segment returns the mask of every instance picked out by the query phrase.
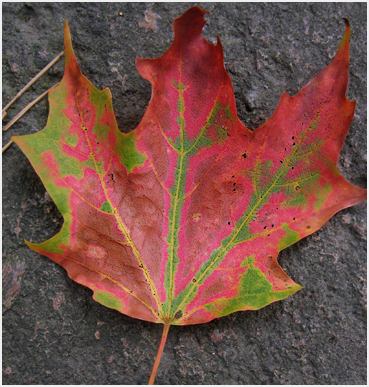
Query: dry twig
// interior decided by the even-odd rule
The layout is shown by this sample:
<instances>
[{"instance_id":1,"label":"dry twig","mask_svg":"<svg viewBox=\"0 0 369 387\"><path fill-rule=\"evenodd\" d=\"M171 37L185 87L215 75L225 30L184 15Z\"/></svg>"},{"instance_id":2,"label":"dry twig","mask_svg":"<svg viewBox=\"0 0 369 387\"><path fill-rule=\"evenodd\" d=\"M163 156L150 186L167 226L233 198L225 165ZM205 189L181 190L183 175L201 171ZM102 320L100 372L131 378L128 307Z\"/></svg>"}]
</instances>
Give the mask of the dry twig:
<instances>
[{"instance_id":1,"label":"dry twig","mask_svg":"<svg viewBox=\"0 0 369 387\"><path fill-rule=\"evenodd\" d=\"M27 89L38 79L51 67L59 60L62 55L64 55L64 51L60 52L62 53L59 53L57 57L56 57L42 70L33 78L28 83L24 88L19 91L17 95L3 108L2 113L2 118L4 118L7 110Z\"/></svg>"}]
</instances>

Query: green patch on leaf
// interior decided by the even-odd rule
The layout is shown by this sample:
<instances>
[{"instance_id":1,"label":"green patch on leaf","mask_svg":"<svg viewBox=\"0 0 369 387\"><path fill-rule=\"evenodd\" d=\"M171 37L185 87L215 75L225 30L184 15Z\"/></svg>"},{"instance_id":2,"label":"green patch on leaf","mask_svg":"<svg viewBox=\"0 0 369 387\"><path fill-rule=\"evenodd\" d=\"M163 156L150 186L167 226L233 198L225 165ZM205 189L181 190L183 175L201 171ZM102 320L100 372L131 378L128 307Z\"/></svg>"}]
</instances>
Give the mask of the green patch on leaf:
<instances>
[{"instance_id":1,"label":"green patch on leaf","mask_svg":"<svg viewBox=\"0 0 369 387\"><path fill-rule=\"evenodd\" d=\"M89 98L93 105L96 110L94 112L96 119L98 119L102 116L105 109L107 108L111 109L111 95L109 90L107 89L101 91L91 85L89 89Z\"/></svg>"},{"instance_id":2,"label":"green patch on leaf","mask_svg":"<svg viewBox=\"0 0 369 387\"><path fill-rule=\"evenodd\" d=\"M145 155L141 153L137 150L133 132L127 134L121 133L118 138L114 151L121 157L122 163L127 169L128 173L132 172L135 167L143 164L146 159Z\"/></svg>"},{"instance_id":3,"label":"green patch on leaf","mask_svg":"<svg viewBox=\"0 0 369 387\"><path fill-rule=\"evenodd\" d=\"M78 143L78 136L76 135L70 134L68 133L64 138L65 143L69 146L73 148L75 148Z\"/></svg>"},{"instance_id":4,"label":"green patch on leaf","mask_svg":"<svg viewBox=\"0 0 369 387\"><path fill-rule=\"evenodd\" d=\"M240 266L241 267L249 266L253 264L255 256L253 255L252 255L248 257L244 260L242 262Z\"/></svg>"},{"instance_id":5,"label":"green patch on leaf","mask_svg":"<svg viewBox=\"0 0 369 387\"><path fill-rule=\"evenodd\" d=\"M328 194L332 192L332 187L331 185L327 183L322 190L317 191L316 195L318 199L315 203L314 201L314 211L320 211L324 205L326 199Z\"/></svg>"},{"instance_id":6,"label":"green patch on leaf","mask_svg":"<svg viewBox=\"0 0 369 387\"><path fill-rule=\"evenodd\" d=\"M101 208L100 206L101 211L108 213L113 213L113 209L111 205L108 201L105 201L101 206Z\"/></svg>"},{"instance_id":7,"label":"green patch on leaf","mask_svg":"<svg viewBox=\"0 0 369 387\"><path fill-rule=\"evenodd\" d=\"M237 243L242 242L249 239L253 236L250 231L250 227L249 224L244 224L239 230L236 235L235 240L234 238L234 243Z\"/></svg>"},{"instance_id":8,"label":"green patch on leaf","mask_svg":"<svg viewBox=\"0 0 369 387\"><path fill-rule=\"evenodd\" d=\"M260 269L250 266L242 278L239 291L236 297L231 299L219 299L219 302L215 302L204 306L205 310L225 316L238 310L245 310L249 309L256 310L261 308L269 304L274 301L283 299L294 293L302 287L298 285L293 286L288 289L281 291L273 291L273 286L266 278ZM221 311L218 309L222 308Z\"/></svg>"},{"instance_id":9,"label":"green patch on leaf","mask_svg":"<svg viewBox=\"0 0 369 387\"><path fill-rule=\"evenodd\" d=\"M69 242L71 233L69 228L72 221L71 216L64 216L64 223L62 228L59 233L54 236L48 240L44 242L40 243L34 243L26 241L27 245L34 250L42 254L49 253L53 254L62 255L65 253L64 246L67 246Z\"/></svg>"},{"instance_id":10,"label":"green patch on leaf","mask_svg":"<svg viewBox=\"0 0 369 387\"><path fill-rule=\"evenodd\" d=\"M299 240L300 240L300 234L297 232L291 229L285 221L282 225L282 228L286 233L285 237L280 241L278 249L280 251L285 248L295 243Z\"/></svg>"},{"instance_id":11,"label":"green patch on leaf","mask_svg":"<svg viewBox=\"0 0 369 387\"><path fill-rule=\"evenodd\" d=\"M296 194L286 201L288 202L284 204L290 207L300 207L307 204L308 203L306 195L303 193L301 192ZM300 187L299 186L293 188L296 190L297 187L298 187L300 191Z\"/></svg>"},{"instance_id":12,"label":"green patch on leaf","mask_svg":"<svg viewBox=\"0 0 369 387\"><path fill-rule=\"evenodd\" d=\"M117 310L121 310L125 307L122 301L114 295L100 290L95 290L94 293L93 297L96 301L109 308L115 309Z\"/></svg>"},{"instance_id":13,"label":"green patch on leaf","mask_svg":"<svg viewBox=\"0 0 369 387\"><path fill-rule=\"evenodd\" d=\"M180 81L175 80L177 79L172 79L171 82L172 86L177 89L177 90L182 91L186 89L186 86Z\"/></svg>"}]
</instances>

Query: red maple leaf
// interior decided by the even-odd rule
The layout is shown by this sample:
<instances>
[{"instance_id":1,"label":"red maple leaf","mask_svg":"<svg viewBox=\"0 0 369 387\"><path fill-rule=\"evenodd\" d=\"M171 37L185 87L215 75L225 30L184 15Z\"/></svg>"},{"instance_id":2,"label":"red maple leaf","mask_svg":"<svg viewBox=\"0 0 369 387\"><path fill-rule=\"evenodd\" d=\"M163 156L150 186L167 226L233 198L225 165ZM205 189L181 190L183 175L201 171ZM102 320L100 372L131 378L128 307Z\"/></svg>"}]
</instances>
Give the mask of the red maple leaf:
<instances>
[{"instance_id":1,"label":"red maple leaf","mask_svg":"<svg viewBox=\"0 0 369 387\"><path fill-rule=\"evenodd\" d=\"M248 129L238 120L231 81L224 67L222 47L219 40L215 47L202 37L205 10L194 6L174 22L175 41L164 55L156 59L136 59L138 72L152 84L152 97L141 123L132 133L124 134L118 130L108 89L99 92L81 73L72 48L69 27L65 24L65 74L61 83L50 92L50 113L47 128L35 134L14 138L33 165L64 218L63 229L52 238L40 244L28 243L31 248L63 266L72 279L92 289L95 301L133 317L164 324L164 333L151 381L153 381L170 325L179 325L203 323L239 310L255 310L287 297L301 288L282 270L277 261L279 251L316 231L338 210L365 201L366 191L347 182L336 169L337 159L354 114L355 102L348 101L345 96L348 80L350 26L346 20L346 31L337 54L331 64L317 75L293 98L284 92L273 116L253 132Z\"/></svg>"}]
</instances>

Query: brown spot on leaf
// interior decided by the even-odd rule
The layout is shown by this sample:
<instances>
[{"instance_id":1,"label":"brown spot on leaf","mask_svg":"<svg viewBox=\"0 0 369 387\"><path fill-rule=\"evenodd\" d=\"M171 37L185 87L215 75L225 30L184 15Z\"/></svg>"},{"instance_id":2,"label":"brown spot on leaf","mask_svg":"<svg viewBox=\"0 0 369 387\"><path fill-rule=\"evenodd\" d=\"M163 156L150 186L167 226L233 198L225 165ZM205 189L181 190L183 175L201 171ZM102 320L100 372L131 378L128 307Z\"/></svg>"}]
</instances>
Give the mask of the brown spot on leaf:
<instances>
[{"instance_id":1,"label":"brown spot on leaf","mask_svg":"<svg viewBox=\"0 0 369 387\"><path fill-rule=\"evenodd\" d=\"M175 314L174 318L177 319L181 318L183 315L182 311L180 310Z\"/></svg>"}]
</instances>

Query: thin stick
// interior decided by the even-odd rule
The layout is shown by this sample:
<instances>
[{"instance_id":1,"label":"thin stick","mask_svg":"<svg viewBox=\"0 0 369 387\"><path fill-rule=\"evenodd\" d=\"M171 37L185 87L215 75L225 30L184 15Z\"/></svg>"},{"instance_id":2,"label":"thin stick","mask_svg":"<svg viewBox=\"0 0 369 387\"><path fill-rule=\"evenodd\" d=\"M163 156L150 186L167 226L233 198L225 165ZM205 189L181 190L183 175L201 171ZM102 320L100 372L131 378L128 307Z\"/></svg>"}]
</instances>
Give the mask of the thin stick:
<instances>
[{"instance_id":1,"label":"thin stick","mask_svg":"<svg viewBox=\"0 0 369 387\"><path fill-rule=\"evenodd\" d=\"M57 62L64 53L64 51L60 52L62 53L59 53L57 57L56 57L42 70L33 78L31 80L11 101L3 108L2 113L2 117L4 118L6 114L6 110L27 90L38 78L39 78L51 67Z\"/></svg>"},{"instance_id":2,"label":"thin stick","mask_svg":"<svg viewBox=\"0 0 369 387\"><path fill-rule=\"evenodd\" d=\"M2 153L4 153L9 147L13 142L11 139L2 149Z\"/></svg>"},{"instance_id":3,"label":"thin stick","mask_svg":"<svg viewBox=\"0 0 369 387\"><path fill-rule=\"evenodd\" d=\"M9 123L2 128L3 132L7 130L21 117L34 105L47 95L50 90L51 89L49 89L42 94L20 111ZM54 87L57 85L53 86Z\"/></svg>"},{"instance_id":4,"label":"thin stick","mask_svg":"<svg viewBox=\"0 0 369 387\"><path fill-rule=\"evenodd\" d=\"M164 324L164 327L162 336L159 348L156 357L155 361L150 378L148 384L149 385L153 385L155 380L156 375L160 362L161 358L165 345L170 325L168 324Z\"/></svg>"}]
</instances>

